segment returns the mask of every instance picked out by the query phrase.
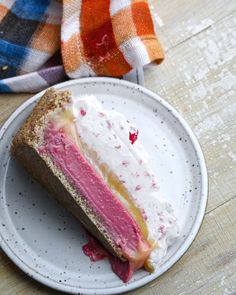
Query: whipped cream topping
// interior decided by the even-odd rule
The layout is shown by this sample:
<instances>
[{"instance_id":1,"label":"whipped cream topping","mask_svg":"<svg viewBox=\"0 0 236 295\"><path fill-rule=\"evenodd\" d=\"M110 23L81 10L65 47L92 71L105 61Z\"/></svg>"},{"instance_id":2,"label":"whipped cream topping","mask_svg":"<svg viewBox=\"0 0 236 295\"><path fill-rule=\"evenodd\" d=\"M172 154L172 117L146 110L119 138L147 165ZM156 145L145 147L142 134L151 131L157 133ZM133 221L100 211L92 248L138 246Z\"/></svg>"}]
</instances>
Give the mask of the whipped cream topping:
<instances>
[{"instance_id":1,"label":"whipped cream topping","mask_svg":"<svg viewBox=\"0 0 236 295\"><path fill-rule=\"evenodd\" d=\"M164 256L166 255L167 249L174 241L178 234L178 226L173 211L172 206L159 195L158 182L148 164L150 160L138 138L133 142L130 138L130 134L134 134L138 135L137 128L126 119L122 114L112 110L110 111L104 109L101 103L97 100L95 96L84 96L72 99L72 111L75 118L74 122L79 135L82 139L83 143L91 150L95 151L99 163L107 165L111 171L115 173L123 185L128 191L132 197L136 205L142 210L148 229L148 238L155 241L158 245L151 253L149 260L154 267L161 264ZM88 161L90 162L100 175L103 175L98 166L90 157L85 155Z\"/></svg>"}]
</instances>

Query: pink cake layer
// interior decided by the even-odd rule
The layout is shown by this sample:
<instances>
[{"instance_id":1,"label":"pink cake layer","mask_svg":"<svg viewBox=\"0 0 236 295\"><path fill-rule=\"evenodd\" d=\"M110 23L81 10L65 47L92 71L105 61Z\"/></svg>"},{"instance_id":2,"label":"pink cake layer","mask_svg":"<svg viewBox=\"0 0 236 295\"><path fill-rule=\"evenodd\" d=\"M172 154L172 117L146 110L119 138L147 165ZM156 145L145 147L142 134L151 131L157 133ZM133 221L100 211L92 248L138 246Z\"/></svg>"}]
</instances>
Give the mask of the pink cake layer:
<instances>
[{"instance_id":1,"label":"pink cake layer","mask_svg":"<svg viewBox=\"0 0 236 295\"><path fill-rule=\"evenodd\" d=\"M73 186L80 193L99 220L101 220L104 227L112 238L116 245L120 247L123 255L126 259L132 263L132 267L134 270L143 266L145 261L150 254L151 248L147 242L143 240L140 228L129 212L111 190L103 179L96 173L94 169L87 161L76 146L66 135L62 129L58 130L50 123L45 130L44 137L44 144L40 148L40 153L45 154L51 158L56 166L61 170L68 180Z\"/></svg>"}]
</instances>

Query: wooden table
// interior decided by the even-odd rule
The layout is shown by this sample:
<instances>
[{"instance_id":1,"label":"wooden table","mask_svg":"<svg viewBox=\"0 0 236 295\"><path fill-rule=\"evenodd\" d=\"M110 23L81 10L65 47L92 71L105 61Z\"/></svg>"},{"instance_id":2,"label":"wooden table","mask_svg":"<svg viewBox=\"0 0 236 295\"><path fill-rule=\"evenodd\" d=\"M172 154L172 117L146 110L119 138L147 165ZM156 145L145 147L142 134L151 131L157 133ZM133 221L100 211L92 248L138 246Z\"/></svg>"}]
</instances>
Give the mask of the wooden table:
<instances>
[{"instance_id":1,"label":"wooden table","mask_svg":"<svg viewBox=\"0 0 236 295\"><path fill-rule=\"evenodd\" d=\"M209 177L209 199L205 218L199 234L185 255L166 273L148 285L129 294L166 295L219 295L235 294L236 290L236 148L236 25L236 0L194 0L190 1L182 0L152 0L160 19L158 33L166 52L166 60L162 65L146 69L145 74L146 86L163 97L179 111L188 122L196 134L200 142L207 162ZM1 250L0 255L0 294L58 294L58 293L30 279L11 262ZM27 94L13 94L9 95L1 94L0 99L0 123L4 122L13 111L31 95Z\"/></svg>"}]
</instances>

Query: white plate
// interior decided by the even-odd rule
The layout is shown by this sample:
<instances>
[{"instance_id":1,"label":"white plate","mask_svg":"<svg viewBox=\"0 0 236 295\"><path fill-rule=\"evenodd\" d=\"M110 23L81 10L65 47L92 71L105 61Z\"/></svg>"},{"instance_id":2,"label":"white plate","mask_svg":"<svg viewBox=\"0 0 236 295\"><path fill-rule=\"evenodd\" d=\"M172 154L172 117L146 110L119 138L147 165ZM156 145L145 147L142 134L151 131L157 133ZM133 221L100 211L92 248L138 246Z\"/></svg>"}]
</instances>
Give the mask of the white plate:
<instances>
[{"instance_id":1,"label":"white plate","mask_svg":"<svg viewBox=\"0 0 236 295\"><path fill-rule=\"evenodd\" d=\"M157 175L162 194L172 203L180 225L180 237L168 251L164 264L152 275L143 270L137 271L131 281L127 284L123 284L111 270L107 260L93 263L82 253L81 246L87 243L83 231L77 221L61 207L38 184L33 182L20 165L10 157L9 152L12 137L30 112L43 92L34 96L17 109L3 126L0 135L0 235L1 247L18 266L29 275L42 283L58 290L74 294L82 293L89 294L115 294L131 290L147 283L158 277L173 265L183 254L188 248L197 234L204 215L207 199L207 174L204 159L199 145L193 133L181 116L168 104L155 94L140 86L122 80L106 78L87 78L67 82L57 85L57 89L69 89L76 95L95 94L107 109L114 109L121 112L131 121L135 123L140 132L140 140L152 157L152 168Z\"/></svg>"}]
</instances>

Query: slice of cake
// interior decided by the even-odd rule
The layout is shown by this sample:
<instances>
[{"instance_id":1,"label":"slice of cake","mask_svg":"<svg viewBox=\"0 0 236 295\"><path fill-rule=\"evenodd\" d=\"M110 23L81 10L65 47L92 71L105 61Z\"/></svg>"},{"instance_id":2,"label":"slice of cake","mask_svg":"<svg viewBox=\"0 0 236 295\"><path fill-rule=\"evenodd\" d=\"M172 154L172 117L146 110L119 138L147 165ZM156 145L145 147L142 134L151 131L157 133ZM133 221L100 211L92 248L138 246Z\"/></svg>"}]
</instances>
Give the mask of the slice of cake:
<instances>
[{"instance_id":1,"label":"slice of cake","mask_svg":"<svg viewBox=\"0 0 236 295\"><path fill-rule=\"evenodd\" d=\"M100 102L93 96L74 97L67 91L58 91L51 89L45 93L21 128L14 137L11 150L14 157L18 159L30 174L52 193L63 206L68 209L105 248L110 254L113 269L125 283L130 279L134 271L142 267L151 272L160 265L168 247L178 235L178 229L171 205L160 197L156 178L148 165L148 157L138 139L138 130L121 114L117 112L104 110Z\"/></svg>"}]
</instances>

